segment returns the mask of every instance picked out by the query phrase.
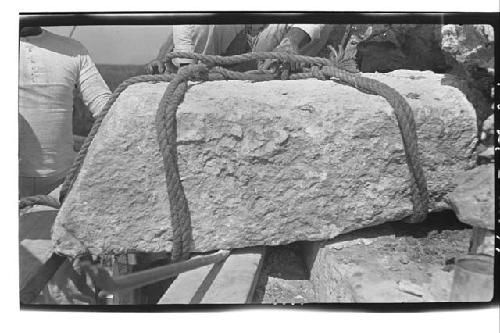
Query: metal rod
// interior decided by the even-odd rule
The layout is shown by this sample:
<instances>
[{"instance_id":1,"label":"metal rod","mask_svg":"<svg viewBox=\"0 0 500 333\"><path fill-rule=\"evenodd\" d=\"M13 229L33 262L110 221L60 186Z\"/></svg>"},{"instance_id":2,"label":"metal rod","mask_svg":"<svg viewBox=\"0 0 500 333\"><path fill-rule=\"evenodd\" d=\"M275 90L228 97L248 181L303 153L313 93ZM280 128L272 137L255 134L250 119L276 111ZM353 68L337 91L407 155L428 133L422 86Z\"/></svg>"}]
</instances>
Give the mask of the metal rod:
<instances>
[{"instance_id":1,"label":"metal rod","mask_svg":"<svg viewBox=\"0 0 500 333\"><path fill-rule=\"evenodd\" d=\"M104 268L93 265L82 263L82 269L87 272L94 281L95 285L104 292L109 293L113 292L139 288L180 274L181 273L224 260L230 254L230 250L219 250L218 252L208 255L195 257L185 261L158 267L128 274L123 276L113 277Z\"/></svg>"}]
</instances>

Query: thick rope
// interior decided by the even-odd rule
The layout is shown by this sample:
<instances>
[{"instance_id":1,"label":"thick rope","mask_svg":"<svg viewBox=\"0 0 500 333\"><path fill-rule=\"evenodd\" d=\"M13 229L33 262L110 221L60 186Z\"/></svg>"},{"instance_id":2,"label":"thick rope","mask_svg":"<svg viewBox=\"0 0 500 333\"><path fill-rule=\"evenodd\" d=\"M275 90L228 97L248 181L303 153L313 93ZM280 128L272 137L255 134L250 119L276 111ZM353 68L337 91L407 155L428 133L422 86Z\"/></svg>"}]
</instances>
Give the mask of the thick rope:
<instances>
[{"instance_id":1,"label":"thick rope","mask_svg":"<svg viewBox=\"0 0 500 333\"><path fill-rule=\"evenodd\" d=\"M60 208L60 203L58 199L48 195L35 195L37 196L32 196L21 198L19 201L19 209L22 209L36 205L43 205L55 208Z\"/></svg>"},{"instance_id":2,"label":"thick rope","mask_svg":"<svg viewBox=\"0 0 500 333\"><path fill-rule=\"evenodd\" d=\"M163 160L168 195L170 206L170 212L173 236L171 257L173 262L189 259L189 255L192 243L191 218L188 204L180 178L177 160L177 136L176 115L177 109L183 98L187 89L187 80L194 76L205 75L208 80L208 68L204 65L192 65L180 69L175 78L171 81L162 97L157 110L156 119L157 136Z\"/></svg>"},{"instance_id":3,"label":"thick rope","mask_svg":"<svg viewBox=\"0 0 500 333\"><path fill-rule=\"evenodd\" d=\"M176 58L186 58L198 60L206 64L207 66L212 67L216 65L226 66L248 61L260 61L270 59L275 59L284 62L292 62L316 65L330 66L331 64L330 60L325 58L290 54L281 52L254 52L237 55L228 56L210 55L205 55L187 52L174 52L165 54L165 60L170 60Z\"/></svg>"},{"instance_id":4,"label":"thick rope","mask_svg":"<svg viewBox=\"0 0 500 333\"><path fill-rule=\"evenodd\" d=\"M156 117L157 135L164 165L170 209L173 236L172 247L172 261L188 260L192 245L191 217L178 169L176 140L177 142L176 113L187 89L188 79L201 80L241 80L264 81L276 79L299 79L316 78L321 80L335 78L367 93L376 94L385 98L394 109L401 133L411 180L412 199L414 212L410 222L419 222L426 218L429 202L425 176L420 163L415 122L410 106L397 91L383 83L332 66L328 59L273 52L250 53L226 57L182 52L174 52L166 55L166 60L178 57L196 59L204 64L190 65L180 69L176 75L144 75L131 78L123 82L113 93L102 111L96 119L94 124L64 182L60 196L60 203L66 197L78 175L89 147L108 111L123 91L129 86L136 83L171 81L166 90L158 106ZM215 65L231 65L245 61L275 59L285 62L297 62L312 65L311 71L304 73L274 73L262 71L253 71L245 73L232 71Z\"/></svg>"},{"instance_id":5,"label":"thick rope","mask_svg":"<svg viewBox=\"0 0 500 333\"><path fill-rule=\"evenodd\" d=\"M416 123L411 108L406 100L393 88L379 81L370 78L359 76L354 76L349 73L343 71L339 72L331 67L327 67L322 71L329 76L334 76L351 85L357 88L359 87L363 89L381 96L385 98L394 109L398 124L402 137L407 164L410 172L410 178L412 192L413 214L409 222L414 223L423 221L426 217L428 212L429 200L427 189L427 181L420 161L416 128Z\"/></svg>"},{"instance_id":6,"label":"thick rope","mask_svg":"<svg viewBox=\"0 0 500 333\"><path fill-rule=\"evenodd\" d=\"M180 52L174 52L166 55L165 59L170 60L174 58L189 58L197 60L211 67L218 65L232 65L240 62L256 60L275 59L288 63L295 62L313 65L311 72L288 75L281 75L281 79L301 79L314 77L319 79L336 78L364 92L380 95L385 98L394 109L402 137L407 163L410 173L410 183L412 194L413 214L409 222L414 223L423 221L427 217L429 202L426 178L419 158L418 141L416 130L416 125L412 110L407 102L396 90L381 82L334 67L328 59L275 52L264 52L252 53L230 56L203 55L194 53ZM217 72L227 78L250 79L247 73L236 73L216 67ZM320 70L318 65L324 66Z\"/></svg>"}]
</instances>

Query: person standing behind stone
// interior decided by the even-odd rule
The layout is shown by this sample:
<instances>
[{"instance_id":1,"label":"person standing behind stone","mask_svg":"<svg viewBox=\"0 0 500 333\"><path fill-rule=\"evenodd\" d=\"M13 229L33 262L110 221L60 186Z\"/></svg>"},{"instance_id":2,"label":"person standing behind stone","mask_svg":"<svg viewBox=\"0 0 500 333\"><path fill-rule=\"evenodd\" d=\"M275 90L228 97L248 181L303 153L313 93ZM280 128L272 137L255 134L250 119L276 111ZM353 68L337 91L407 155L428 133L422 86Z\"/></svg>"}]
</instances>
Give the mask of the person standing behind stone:
<instances>
[{"instance_id":1,"label":"person standing behind stone","mask_svg":"<svg viewBox=\"0 0 500 333\"><path fill-rule=\"evenodd\" d=\"M169 52L193 52L208 55L222 55L226 56L251 52L263 52L278 51L311 56L317 55L327 42L332 26L323 24L271 24L267 25L179 25L167 30L167 40L162 46L157 57L146 66L146 72L154 73L175 72L178 67L194 63L194 59L175 59L171 62L164 62L165 55ZM259 68L268 69L274 61L266 61L257 65L257 61L232 67L237 70L246 70Z\"/></svg>"},{"instance_id":2,"label":"person standing behind stone","mask_svg":"<svg viewBox=\"0 0 500 333\"><path fill-rule=\"evenodd\" d=\"M86 48L76 40L54 34L39 27L25 27L20 30L19 67L19 197L50 193L62 183L76 155L73 149L73 129L72 122L74 93L80 93L83 101L95 118L100 113L111 95L110 90L99 73ZM39 298L37 303L54 304L92 304L94 299L93 291L84 283L84 278L74 270L70 261L66 260L51 279ZM44 239L44 229L30 229L30 237ZM20 252L20 267L32 264L30 257ZM20 224L25 223L25 218L20 216Z\"/></svg>"},{"instance_id":3,"label":"person standing behind stone","mask_svg":"<svg viewBox=\"0 0 500 333\"><path fill-rule=\"evenodd\" d=\"M19 197L49 193L62 183L74 160L72 119L73 111L73 99L75 88L80 93L84 102L94 117L101 112L111 93L108 87L99 73L86 48L76 40L54 34L39 27L25 27L20 30L19 71Z\"/></svg>"}]
</instances>

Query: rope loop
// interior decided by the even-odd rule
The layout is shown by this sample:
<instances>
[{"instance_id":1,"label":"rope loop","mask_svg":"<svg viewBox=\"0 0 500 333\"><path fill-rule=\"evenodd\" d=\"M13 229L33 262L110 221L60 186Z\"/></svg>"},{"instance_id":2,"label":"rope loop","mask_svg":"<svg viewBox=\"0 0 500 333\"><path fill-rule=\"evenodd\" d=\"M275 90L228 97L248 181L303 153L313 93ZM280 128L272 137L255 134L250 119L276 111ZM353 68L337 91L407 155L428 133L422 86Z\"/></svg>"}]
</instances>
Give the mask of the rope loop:
<instances>
[{"instance_id":1,"label":"rope loop","mask_svg":"<svg viewBox=\"0 0 500 333\"><path fill-rule=\"evenodd\" d=\"M217 80L244 80L263 81L279 79L299 79L316 78L322 80L334 78L348 84L365 93L377 94L385 98L394 109L402 137L407 162L410 173L410 184L412 192L413 214L409 222L421 222L426 218L429 205L426 179L420 162L415 121L412 111L408 103L397 91L383 83L332 65L329 59L275 52L259 52L228 56L205 55L185 52L172 52L165 55L165 61L177 58L186 58L198 60L200 64L193 64L180 68L177 74L143 75L128 79L118 86L95 121L66 178L61 190L60 201L62 203L71 189L78 175L89 147L106 115L121 93L131 85L142 82L156 83L161 82L170 82L158 106L156 114L156 125L158 141L164 164L171 218L173 236L172 243L172 261L188 259L192 246L191 218L188 204L180 178L177 160L177 135L176 112L188 88L188 80L210 81ZM311 72L290 74L289 67L280 72L274 73L263 71L237 72L221 67L247 61L277 59L284 62L296 62L311 65Z\"/></svg>"}]
</instances>

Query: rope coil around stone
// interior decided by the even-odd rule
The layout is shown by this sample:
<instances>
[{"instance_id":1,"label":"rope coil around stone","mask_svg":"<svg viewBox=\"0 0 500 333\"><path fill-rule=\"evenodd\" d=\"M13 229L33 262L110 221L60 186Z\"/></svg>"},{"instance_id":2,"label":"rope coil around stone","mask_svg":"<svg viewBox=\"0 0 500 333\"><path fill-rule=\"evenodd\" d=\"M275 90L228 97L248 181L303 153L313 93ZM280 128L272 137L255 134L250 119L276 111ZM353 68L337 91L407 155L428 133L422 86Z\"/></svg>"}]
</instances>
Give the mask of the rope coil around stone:
<instances>
[{"instance_id":1,"label":"rope coil around stone","mask_svg":"<svg viewBox=\"0 0 500 333\"><path fill-rule=\"evenodd\" d=\"M166 180L168 199L169 197L172 230L173 236L171 257L172 261L187 260L191 251L192 241L191 217L187 201L180 177L177 160L177 134L176 115L179 104L181 103L187 90L187 82L189 78L204 76L205 80L208 80L208 67L202 64L200 65L191 65L180 69L175 77L169 84L159 104L156 114L155 121L159 146L163 161Z\"/></svg>"},{"instance_id":2,"label":"rope coil around stone","mask_svg":"<svg viewBox=\"0 0 500 333\"><path fill-rule=\"evenodd\" d=\"M410 219L410 223L422 222L427 216L429 204L429 198L427 190L427 183L423 169L421 165L419 154L415 120L411 109L407 101L393 88L379 81L346 71L331 65L330 60L322 58L305 56L274 52L260 52L229 56L204 55L185 52L174 52L166 55L165 60L170 60L174 58L188 58L197 60L211 67L218 65L232 65L240 62L258 60L275 59L286 62L296 62L313 65L311 72L292 74L287 78L292 79L302 79L315 77L319 79L335 78L354 87L363 92L382 96L393 107L401 134L405 152L406 159L410 174L410 185L412 193L413 214ZM228 79L237 74L216 67L218 72ZM238 79L252 79L245 73L239 73ZM318 66L323 66L320 70Z\"/></svg>"},{"instance_id":3,"label":"rope coil around stone","mask_svg":"<svg viewBox=\"0 0 500 333\"><path fill-rule=\"evenodd\" d=\"M97 118L76 159L61 189L60 202L66 197L78 175L89 147L108 111L122 92L129 86L136 83L171 81L161 99L156 114L157 135L164 164L169 200L173 236L172 249L172 261L188 259L191 248L191 217L178 169L176 139L177 141L176 113L187 89L188 79L207 80L242 80L265 81L279 78L275 74L256 71L245 73L232 71L216 65L230 65L246 61L273 59L288 62L297 62L313 65L310 72L290 74L287 78L292 80L312 78L322 79L335 78L352 86L366 93L376 94L385 98L394 109L403 140L407 162L411 177L412 198L414 213L409 222L419 222L426 218L429 203L426 180L420 163L415 122L411 109L406 101L397 91L383 83L332 66L328 59L272 52L251 53L226 57L222 56L208 56L194 53L174 52L166 55L166 59L181 58L189 58L198 60L204 64L190 65L180 69L176 75L144 75L127 79L114 91L105 107Z\"/></svg>"}]
</instances>

